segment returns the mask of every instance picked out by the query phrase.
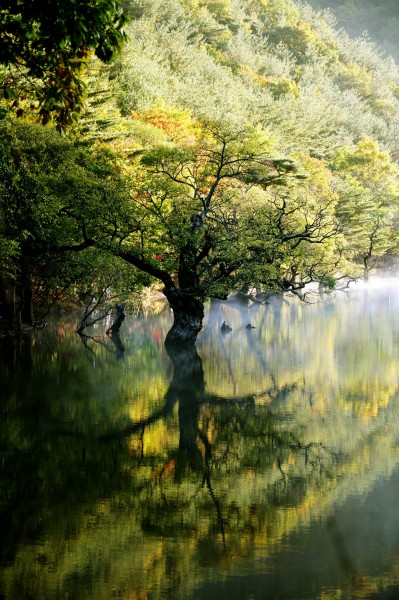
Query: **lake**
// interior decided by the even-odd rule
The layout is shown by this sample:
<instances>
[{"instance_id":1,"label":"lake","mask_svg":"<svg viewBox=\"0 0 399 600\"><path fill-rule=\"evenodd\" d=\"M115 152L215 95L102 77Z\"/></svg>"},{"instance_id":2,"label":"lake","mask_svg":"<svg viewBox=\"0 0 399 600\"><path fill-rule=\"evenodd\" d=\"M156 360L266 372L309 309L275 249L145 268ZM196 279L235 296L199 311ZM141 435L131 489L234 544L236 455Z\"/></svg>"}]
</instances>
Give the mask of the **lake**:
<instances>
[{"instance_id":1,"label":"lake","mask_svg":"<svg viewBox=\"0 0 399 600\"><path fill-rule=\"evenodd\" d=\"M83 338L76 334L77 318L60 318L20 339L3 338L0 349L0 599L5 600L113 600L158 600L287 599L300 600L391 599L399 597L399 278L377 278L306 304L293 297L271 299L269 305L244 305L235 300L210 303L196 350L168 355L162 343L172 321L170 310L161 304L139 316L127 316L117 340L104 335L108 324L95 324ZM224 320L233 328L225 336L219 328Z\"/></svg>"}]
</instances>

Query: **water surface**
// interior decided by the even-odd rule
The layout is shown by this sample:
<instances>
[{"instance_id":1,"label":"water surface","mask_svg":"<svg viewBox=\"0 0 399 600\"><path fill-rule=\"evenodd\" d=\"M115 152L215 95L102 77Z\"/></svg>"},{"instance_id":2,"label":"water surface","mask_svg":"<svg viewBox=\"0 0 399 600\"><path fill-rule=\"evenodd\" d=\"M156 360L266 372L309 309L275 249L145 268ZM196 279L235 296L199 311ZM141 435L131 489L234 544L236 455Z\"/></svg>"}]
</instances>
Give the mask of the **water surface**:
<instances>
[{"instance_id":1,"label":"water surface","mask_svg":"<svg viewBox=\"0 0 399 600\"><path fill-rule=\"evenodd\" d=\"M82 340L75 332L77 322L65 318L20 340L2 339L0 365L0 597L7 600L110 599L301 599L399 598L399 279L372 280L310 305L289 297L284 303L275 298L266 306L212 302L195 351L168 356L162 342L171 323L170 310L125 320L119 341L105 336L106 324L94 326ZM225 336L219 329L224 319L233 329Z\"/></svg>"}]
</instances>

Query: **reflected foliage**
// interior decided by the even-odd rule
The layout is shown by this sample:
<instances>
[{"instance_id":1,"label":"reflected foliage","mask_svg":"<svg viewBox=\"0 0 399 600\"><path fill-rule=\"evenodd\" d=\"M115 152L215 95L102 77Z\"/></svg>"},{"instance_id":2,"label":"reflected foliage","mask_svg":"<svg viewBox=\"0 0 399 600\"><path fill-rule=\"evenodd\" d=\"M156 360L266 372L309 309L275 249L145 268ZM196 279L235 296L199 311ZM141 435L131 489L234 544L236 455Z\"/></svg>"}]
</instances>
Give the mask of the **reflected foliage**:
<instances>
[{"instance_id":1,"label":"reflected foliage","mask_svg":"<svg viewBox=\"0 0 399 600\"><path fill-rule=\"evenodd\" d=\"M350 545L337 507L353 498L366 498L382 474L388 477L399 463L396 441L399 435L398 359L394 350L399 334L396 288L377 291L370 287L345 296L331 297L323 304L305 305L291 301L244 307L234 300L216 303L207 310L206 324L197 347L178 348L162 345L171 320L170 311L149 318L127 318L118 343L105 334L108 324L94 326L82 343L74 323L58 322L19 341L4 340L1 356L1 487L0 506L2 526L0 588L6 599L79 597L108 599L117 594L124 598L199 597L210 581L220 581L249 567L263 573L269 560L285 565L284 543L317 526L325 537L318 560L332 560L328 552L336 552L336 573L331 584L343 598L351 598L349 583L362 595L378 590L374 575L352 556L361 549ZM340 535L344 540L356 569L356 580L339 566ZM391 574L377 581L385 590L398 584L394 564L383 567ZM322 598L324 582L321 570L312 574L313 598ZM224 337L219 329L224 320L232 325L230 335ZM308 596L297 587L300 599ZM125 348L122 361L119 343Z\"/></svg>"}]
</instances>

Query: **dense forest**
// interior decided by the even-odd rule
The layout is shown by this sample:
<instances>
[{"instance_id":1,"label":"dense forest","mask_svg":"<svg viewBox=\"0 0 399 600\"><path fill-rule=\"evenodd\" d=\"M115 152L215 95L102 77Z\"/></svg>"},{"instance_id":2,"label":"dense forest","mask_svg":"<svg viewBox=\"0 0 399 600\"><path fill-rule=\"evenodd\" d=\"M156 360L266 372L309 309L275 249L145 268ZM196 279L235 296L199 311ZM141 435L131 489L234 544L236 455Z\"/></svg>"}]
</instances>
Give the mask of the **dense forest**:
<instances>
[{"instance_id":1,"label":"dense forest","mask_svg":"<svg viewBox=\"0 0 399 600\"><path fill-rule=\"evenodd\" d=\"M176 317L168 340L193 342L201 328L207 298L226 298L233 290L260 301L275 293L302 294L310 282L332 290L339 282L367 276L375 266L391 267L398 252L399 184L399 69L392 57L384 54L368 36L353 37L340 27L344 14L350 31L350 15L357 21L356 2L349 13L344 2L335 2L338 18L319 1L319 8L291 0L126 0L121 8L109 2L98 3L102 10L94 14L73 14L71 35L67 2L55 21L65 27L53 28L42 13L24 15L11 5L0 11L3 29L7 30L0 47L2 89L0 141L0 262L2 322L9 328L35 324L57 302L90 304L94 298L104 306L136 302L142 291L152 285L164 293ZM362 2L362 13L386 15L393 2L382 7Z\"/></svg>"}]
</instances>

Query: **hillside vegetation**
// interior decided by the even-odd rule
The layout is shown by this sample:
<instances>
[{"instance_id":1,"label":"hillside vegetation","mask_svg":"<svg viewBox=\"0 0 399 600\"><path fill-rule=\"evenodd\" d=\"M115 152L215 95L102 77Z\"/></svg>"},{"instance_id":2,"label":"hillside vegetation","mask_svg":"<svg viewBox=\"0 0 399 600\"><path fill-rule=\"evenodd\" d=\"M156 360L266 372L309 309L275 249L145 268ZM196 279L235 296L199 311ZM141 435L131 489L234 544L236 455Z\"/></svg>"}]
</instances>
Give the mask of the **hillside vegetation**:
<instances>
[{"instance_id":1,"label":"hillside vegetation","mask_svg":"<svg viewBox=\"0 0 399 600\"><path fill-rule=\"evenodd\" d=\"M208 296L225 297L230 291L255 289L259 295L278 291L300 293L306 283L315 282L331 289L338 279L366 275L377 265L390 265L398 250L399 150L399 69L393 59L385 57L367 37L352 38L338 27L333 13L290 0L125 0L124 8L130 19L122 52L109 66L94 58L86 71L87 97L85 114L62 141L49 122L45 128L35 125L35 103L21 107L19 121L7 113L16 100L4 100L0 136L1 203L0 244L2 251L3 301L16 292L21 307L30 297L47 305L59 296L85 300L105 293L112 303L158 280L176 314L189 306L201 328L203 300ZM21 310L29 322L31 310Z\"/></svg>"},{"instance_id":2,"label":"hillside vegetation","mask_svg":"<svg viewBox=\"0 0 399 600\"><path fill-rule=\"evenodd\" d=\"M396 62L399 60L399 46L397 33L399 26L399 16L398 3L394 0L310 0L309 4L315 8L320 9L320 8L329 9L333 12L337 19L339 26L345 29L351 36L361 36L366 32L381 48L387 55L391 55L395 58Z\"/></svg>"}]
</instances>

